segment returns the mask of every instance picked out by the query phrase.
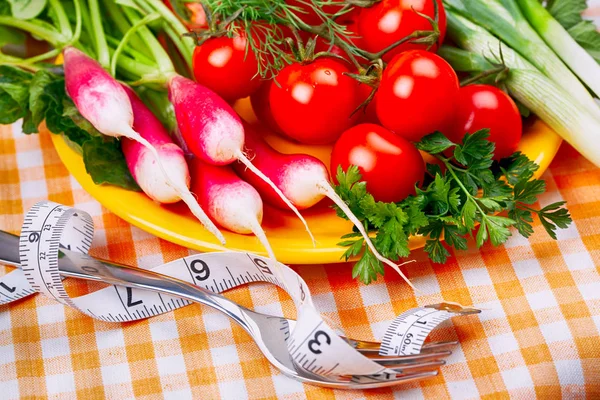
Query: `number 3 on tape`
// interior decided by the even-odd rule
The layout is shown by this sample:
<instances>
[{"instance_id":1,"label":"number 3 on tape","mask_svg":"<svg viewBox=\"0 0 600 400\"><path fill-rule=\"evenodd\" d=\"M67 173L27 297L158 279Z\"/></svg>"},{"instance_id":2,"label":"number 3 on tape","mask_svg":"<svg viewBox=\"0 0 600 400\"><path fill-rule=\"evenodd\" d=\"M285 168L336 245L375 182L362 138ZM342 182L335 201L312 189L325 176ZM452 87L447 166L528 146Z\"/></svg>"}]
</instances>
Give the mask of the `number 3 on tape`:
<instances>
[{"instance_id":1,"label":"number 3 on tape","mask_svg":"<svg viewBox=\"0 0 600 400\"><path fill-rule=\"evenodd\" d=\"M22 270L16 270L0 278L0 304L10 302L38 291L64 304L75 308L95 318L110 322L132 321L153 316L190 304L189 301L156 292L113 286L80 297L70 298L63 287L58 264L60 246L86 255L92 243L93 227L92 219L87 213L51 202L40 202L27 213L20 237L20 254ZM252 282L268 282L278 285L288 292L297 307L298 320L286 340L288 351L297 366L313 373L323 375L369 375L371 379L388 379L396 374L362 355L325 322L314 306L308 287L302 278L289 267L256 255L236 252L222 252L191 255L151 269L155 272L171 276L217 293ZM392 322L383 339L380 351L381 355L410 355L419 353L426 337L439 323L451 317L476 311L447 304L410 309ZM92 274L95 270L93 258L85 256L86 264L80 267ZM283 277L284 286L277 276Z\"/></svg>"}]
</instances>

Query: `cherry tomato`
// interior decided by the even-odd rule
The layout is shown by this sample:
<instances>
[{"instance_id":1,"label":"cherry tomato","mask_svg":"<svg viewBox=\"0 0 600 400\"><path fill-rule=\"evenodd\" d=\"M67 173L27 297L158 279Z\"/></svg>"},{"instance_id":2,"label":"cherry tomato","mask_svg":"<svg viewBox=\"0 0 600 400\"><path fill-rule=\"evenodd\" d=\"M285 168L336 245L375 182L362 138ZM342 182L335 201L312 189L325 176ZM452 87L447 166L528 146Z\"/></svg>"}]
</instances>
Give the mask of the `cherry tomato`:
<instances>
[{"instance_id":1,"label":"cherry tomato","mask_svg":"<svg viewBox=\"0 0 600 400\"><path fill-rule=\"evenodd\" d=\"M425 169L423 158L414 145L381 126L373 124L359 124L344 132L335 144L332 151L331 170L333 176L340 165L346 171L350 165L358 166L367 189L377 201L390 202L398 202L410 195L415 193L415 184L423 180Z\"/></svg>"},{"instance_id":2,"label":"cherry tomato","mask_svg":"<svg viewBox=\"0 0 600 400\"><path fill-rule=\"evenodd\" d=\"M345 63L330 58L320 58L308 64L294 63L283 68L275 79L278 82L271 85L269 98L274 119L284 134L300 142L310 144L324 144L334 142L343 131L351 126L357 118L356 114L351 117L352 113L359 104L358 86L353 79L345 75L349 70Z\"/></svg>"},{"instance_id":3,"label":"cherry tomato","mask_svg":"<svg viewBox=\"0 0 600 400\"><path fill-rule=\"evenodd\" d=\"M269 99L270 89L273 82L271 79L263 82L259 88L250 97L252 108L257 118L261 123L272 131L277 133L281 133L281 130L275 121L273 116Z\"/></svg>"},{"instance_id":4,"label":"cherry tomato","mask_svg":"<svg viewBox=\"0 0 600 400\"><path fill-rule=\"evenodd\" d=\"M376 113L382 125L407 139L411 141L419 141L422 137L435 131L447 132L453 126L457 100L459 91L459 85L456 73L447 62L435 54L421 50L412 50L400 54L392 59L383 73L377 94Z\"/></svg>"},{"instance_id":5,"label":"cherry tomato","mask_svg":"<svg viewBox=\"0 0 600 400\"><path fill-rule=\"evenodd\" d=\"M246 52L246 37L238 36L233 38L221 37L211 38L195 48L193 56L193 70L196 81L214 91L226 100L231 101L248 96L254 92L260 85L261 81L258 75L258 64L254 54L251 50Z\"/></svg>"},{"instance_id":6,"label":"cherry tomato","mask_svg":"<svg viewBox=\"0 0 600 400\"><path fill-rule=\"evenodd\" d=\"M363 8L357 21L358 32L362 39L365 51L378 52L393 44L417 30L432 30L431 23L423 17L417 14L418 12L434 18L434 0L382 0L371 7ZM431 50L436 51L443 41L446 30L446 16L441 0L437 0L439 17L438 21L440 36L437 42ZM387 53L383 58L386 62L397 54L407 50L418 49L426 49L427 45L405 42Z\"/></svg>"},{"instance_id":7,"label":"cherry tomato","mask_svg":"<svg viewBox=\"0 0 600 400\"><path fill-rule=\"evenodd\" d=\"M315 53L324 52L328 52L334 55L341 57L350 62L350 60L346 52L336 45L330 45L332 44L321 37L316 38Z\"/></svg>"},{"instance_id":8,"label":"cherry tomato","mask_svg":"<svg viewBox=\"0 0 600 400\"><path fill-rule=\"evenodd\" d=\"M477 84L462 87L459 92L457 113L455 119L455 128L447 133L449 139L455 142L461 142L465 133L473 133L479 129L490 128L489 140L495 143L496 147L493 159L500 159L512 155L517 149L522 133L522 121L516 104L506 93L496 87L489 85Z\"/></svg>"}]
</instances>

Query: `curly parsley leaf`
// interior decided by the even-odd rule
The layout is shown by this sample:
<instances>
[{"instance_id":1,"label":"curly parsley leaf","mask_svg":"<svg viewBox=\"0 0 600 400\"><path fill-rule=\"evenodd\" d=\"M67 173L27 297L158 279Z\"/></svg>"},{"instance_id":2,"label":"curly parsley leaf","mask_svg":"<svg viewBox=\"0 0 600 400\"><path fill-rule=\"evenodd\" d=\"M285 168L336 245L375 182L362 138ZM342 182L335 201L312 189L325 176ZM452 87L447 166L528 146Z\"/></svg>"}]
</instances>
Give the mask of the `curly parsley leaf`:
<instances>
[{"instance_id":1,"label":"curly parsley leaf","mask_svg":"<svg viewBox=\"0 0 600 400\"><path fill-rule=\"evenodd\" d=\"M523 180L529 180L540 167L534 162L528 159L525 155L520 152L515 152L513 155L505 159L500 162L500 169L503 175L506 177L507 181L510 185L514 185Z\"/></svg>"},{"instance_id":2,"label":"curly parsley leaf","mask_svg":"<svg viewBox=\"0 0 600 400\"><path fill-rule=\"evenodd\" d=\"M0 124L10 124L26 116L28 112L29 87L33 74L10 66L2 65L0 67L0 108L2 111L0 114Z\"/></svg>"},{"instance_id":3,"label":"curly parsley leaf","mask_svg":"<svg viewBox=\"0 0 600 400\"><path fill-rule=\"evenodd\" d=\"M524 180L517 182L513 189L514 191L514 200L521 203L528 204L534 204L537 200L537 196L545 192L546 186L545 181L541 180L537 180L525 181Z\"/></svg>"},{"instance_id":4,"label":"curly parsley leaf","mask_svg":"<svg viewBox=\"0 0 600 400\"><path fill-rule=\"evenodd\" d=\"M533 222L532 213L527 210L516 208L508 211L508 216L515 221L515 227L521 235L527 238L531 236L534 232L531 223Z\"/></svg>"},{"instance_id":5,"label":"curly parsley leaf","mask_svg":"<svg viewBox=\"0 0 600 400\"><path fill-rule=\"evenodd\" d=\"M450 255L449 251L444 247L440 238L434 239L428 239L425 244L424 250L429 256L433 262L438 263L445 263Z\"/></svg>"},{"instance_id":6,"label":"curly parsley leaf","mask_svg":"<svg viewBox=\"0 0 600 400\"><path fill-rule=\"evenodd\" d=\"M358 278L362 283L368 284L377 279L377 275L383 275L384 269L382 264L374 255L371 251L365 251L360 258L356 263L353 268L352 274L353 278Z\"/></svg>"},{"instance_id":7,"label":"curly parsley leaf","mask_svg":"<svg viewBox=\"0 0 600 400\"><path fill-rule=\"evenodd\" d=\"M440 132L436 132L423 138L419 143L419 149L431 154L437 154L442 152L446 150L451 147L456 145Z\"/></svg>"},{"instance_id":8,"label":"curly parsley leaf","mask_svg":"<svg viewBox=\"0 0 600 400\"><path fill-rule=\"evenodd\" d=\"M572 221L568 210L563 207L566 202L562 201L548 205L537 212L542 224L550 236L554 239L556 239L556 228L566 229Z\"/></svg>"},{"instance_id":9,"label":"curly parsley leaf","mask_svg":"<svg viewBox=\"0 0 600 400\"><path fill-rule=\"evenodd\" d=\"M129 190L141 190L129 172L125 159L120 147L119 141L113 138L105 140L102 138L94 138L85 142L82 147L83 154L83 158L86 170L96 184L105 184L103 183L115 184Z\"/></svg>"}]
</instances>

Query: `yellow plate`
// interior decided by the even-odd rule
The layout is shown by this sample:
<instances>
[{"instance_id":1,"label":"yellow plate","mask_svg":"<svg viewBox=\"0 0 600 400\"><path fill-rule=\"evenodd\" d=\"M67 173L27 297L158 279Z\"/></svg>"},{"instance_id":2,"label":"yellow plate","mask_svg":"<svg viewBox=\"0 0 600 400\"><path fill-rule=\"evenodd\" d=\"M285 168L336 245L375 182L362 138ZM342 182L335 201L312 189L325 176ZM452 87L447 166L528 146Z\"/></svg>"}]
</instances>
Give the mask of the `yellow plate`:
<instances>
[{"instance_id":1,"label":"yellow plate","mask_svg":"<svg viewBox=\"0 0 600 400\"><path fill-rule=\"evenodd\" d=\"M151 200L142 193L134 192L107 185L95 185L87 173L81 157L71 149L60 135L51 135L54 145L63 163L84 189L105 207L123 219L144 230L164 239L195 250L206 251L223 249L214 237L204 229L182 204L170 205L161 205ZM340 236L351 231L351 224L337 217L326 202L321 203L303 213L317 241L317 246L313 247L309 238L298 219L291 212L287 212L265 205L263 226L276 255L281 262L291 264L338 263L345 249L336 245L340 240ZM561 143L560 137L540 120L534 120L525 127L523 137L519 149L531 159L541 165L536 177L544 172L554 157ZM281 152L289 153L306 152L321 158L328 166L331 146L319 146L307 147L289 142L279 137L274 136L266 139ZM227 249L264 254L264 250L258 240L252 236L236 234L223 230L227 243ZM236 103L236 110L249 122L255 120L247 99ZM411 249L422 247L425 241L419 237L413 237L410 241Z\"/></svg>"}]
</instances>

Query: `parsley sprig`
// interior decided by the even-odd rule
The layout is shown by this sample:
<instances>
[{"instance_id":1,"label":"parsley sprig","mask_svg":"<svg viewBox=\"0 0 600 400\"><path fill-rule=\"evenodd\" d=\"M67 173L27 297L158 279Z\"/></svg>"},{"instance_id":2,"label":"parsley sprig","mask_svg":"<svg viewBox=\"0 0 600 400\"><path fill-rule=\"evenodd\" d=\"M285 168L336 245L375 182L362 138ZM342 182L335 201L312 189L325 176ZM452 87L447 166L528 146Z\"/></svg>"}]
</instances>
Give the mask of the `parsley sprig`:
<instances>
[{"instance_id":1,"label":"parsley sprig","mask_svg":"<svg viewBox=\"0 0 600 400\"><path fill-rule=\"evenodd\" d=\"M357 167L352 166L345 172L339 167L336 176L338 184L333 187L374 237L374 245L385 258L396 259L406 257L410 254L408 244L409 236L419 234L427 237L424 249L435 263L444 263L450 255L449 247L461 250L467 249L467 236L474 236L477 248L490 241L495 247L505 242L511 235L510 227L515 227L522 236L529 237L533 232L533 214L537 215L548 234L556 240L556 228L566 228L572 221L563 202L556 202L538 210L532 207L546 188L545 181L532 178L539 166L519 152L499 162L493 162L494 144L485 139L489 136L489 130L482 130L466 135L460 144L452 142L439 132L426 136L416 145L419 149L431 154L439 160L440 164L427 164L427 170L430 177L428 184L416 188L416 194L398 203L388 203L377 201L368 192ZM343 236L339 245L347 247L343 259L361 255L353 270L353 276L368 284L384 272L383 266L365 246L359 233L355 231ZM335 209L340 217L347 218L340 210ZM506 216L499 214L506 211Z\"/></svg>"}]
</instances>

